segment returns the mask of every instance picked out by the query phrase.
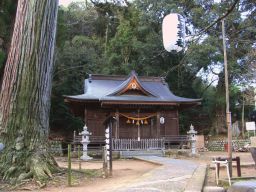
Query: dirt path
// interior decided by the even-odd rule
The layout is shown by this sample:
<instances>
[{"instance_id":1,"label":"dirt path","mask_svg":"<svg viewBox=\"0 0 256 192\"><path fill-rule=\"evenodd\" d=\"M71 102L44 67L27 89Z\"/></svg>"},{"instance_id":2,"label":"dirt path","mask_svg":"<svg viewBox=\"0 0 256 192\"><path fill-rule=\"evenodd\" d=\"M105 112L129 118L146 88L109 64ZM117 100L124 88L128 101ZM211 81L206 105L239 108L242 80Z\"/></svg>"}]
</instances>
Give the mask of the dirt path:
<instances>
[{"instance_id":1,"label":"dirt path","mask_svg":"<svg viewBox=\"0 0 256 192\"><path fill-rule=\"evenodd\" d=\"M72 182L73 186L68 188L67 183L67 179L66 175L61 175L56 179L50 183L47 187L39 190L32 190L32 191L61 192L110 192L118 188L128 184L132 182L151 170L156 168L159 166L151 163L135 160L124 160L117 160L113 161L113 175L111 178L105 179L99 176L101 175L102 161L82 162L82 169L88 170L92 173L97 172L101 174L89 177L73 175ZM223 157L228 154L224 152L204 152L206 153L201 153L199 158L183 157L185 156L169 157L171 158L186 159L192 161L209 164L210 165L213 157ZM250 153L233 153L233 157L239 156L241 159L241 164L246 164L254 162ZM252 166L243 166L241 169L243 177L252 176L256 177L256 169ZM208 169L206 184L208 185L216 185L215 180L215 175L214 169ZM65 158L58 158L57 161L60 167L67 167L67 163ZM223 167L220 171L220 178L225 180L226 176L226 171ZM78 169L79 165L74 158L72 165L72 169ZM233 170L234 176L236 176L236 169ZM31 191L30 186L28 189ZM29 190L23 190L24 192Z\"/></svg>"},{"instance_id":2,"label":"dirt path","mask_svg":"<svg viewBox=\"0 0 256 192\"><path fill-rule=\"evenodd\" d=\"M58 186L50 186L45 188L39 191L54 192L96 192L111 191L122 186L128 184L126 183L131 182L141 176L145 173L159 166L153 164L137 160L117 160L113 162L113 177L106 179L101 178L85 179L71 187L68 188L66 184L61 184ZM93 162L86 162L82 163L82 168L91 169L98 169L102 168L102 162L98 161ZM58 162L61 167L67 167L67 162ZM78 169L78 163L73 163L71 168Z\"/></svg>"}]
</instances>

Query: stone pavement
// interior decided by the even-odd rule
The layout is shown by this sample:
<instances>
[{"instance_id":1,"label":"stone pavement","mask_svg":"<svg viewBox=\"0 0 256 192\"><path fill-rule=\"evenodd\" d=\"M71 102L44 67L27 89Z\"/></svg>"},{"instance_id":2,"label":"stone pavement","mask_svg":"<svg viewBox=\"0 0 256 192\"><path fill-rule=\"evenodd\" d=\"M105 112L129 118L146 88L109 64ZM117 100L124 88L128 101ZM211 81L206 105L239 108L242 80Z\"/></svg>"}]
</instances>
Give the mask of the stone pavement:
<instances>
[{"instance_id":1,"label":"stone pavement","mask_svg":"<svg viewBox=\"0 0 256 192\"><path fill-rule=\"evenodd\" d=\"M136 180L133 181L113 191L116 192L174 192L178 192L182 191L193 192L198 192L202 191L204 181L206 172L206 164L204 164L187 160L173 159L165 157L149 156L140 156L135 158L137 159L154 163L162 165L162 166L152 170Z\"/></svg>"}]
</instances>

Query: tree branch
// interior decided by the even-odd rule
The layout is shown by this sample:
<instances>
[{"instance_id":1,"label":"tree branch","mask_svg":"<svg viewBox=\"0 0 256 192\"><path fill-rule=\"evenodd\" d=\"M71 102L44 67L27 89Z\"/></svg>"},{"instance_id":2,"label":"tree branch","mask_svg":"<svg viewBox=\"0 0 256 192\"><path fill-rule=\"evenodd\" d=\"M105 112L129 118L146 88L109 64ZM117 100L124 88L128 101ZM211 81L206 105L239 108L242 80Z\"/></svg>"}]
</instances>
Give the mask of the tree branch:
<instances>
[{"instance_id":1,"label":"tree branch","mask_svg":"<svg viewBox=\"0 0 256 192\"><path fill-rule=\"evenodd\" d=\"M212 67L210 65L210 68L209 68L211 72L212 74L213 72L213 74L218 76L219 74L219 73L214 72Z\"/></svg>"},{"instance_id":2,"label":"tree branch","mask_svg":"<svg viewBox=\"0 0 256 192\"><path fill-rule=\"evenodd\" d=\"M219 79L213 79L204 89L200 95L200 97L201 99L207 89L217 80Z\"/></svg>"},{"instance_id":3,"label":"tree branch","mask_svg":"<svg viewBox=\"0 0 256 192\"><path fill-rule=\"evenodd\" d=\"M209 30L209 28L210 28L217 23L226 17L232 12L236 5L239 1L240 0L235 0L235 1L232 5L223 16L220 17L212 23L206 27L200 32L199 32L198 36L199 35Z\"/></svg>"},{"instance_id":4,"label":"tree branch","mask_svg":"<svg viewBox=\"0 0 256 192\"><path fill-rule=\"evenodd\" d=\"M196 35L193 36L196 37L194 36L198 36L200 37L196 38L197 39L192 41L196 42L199 41L200 38L203 34L205 32L208 30L214 25L229 15L234 9L236 5L239 1L240 0L235 0L235 1L232 5L223 16L220 17L215 21L202 30ZM169 72L173 71L175 69L179 66L184 65L183 61L184 61L186 57L190 55L192 52L193 51L189 49L184 55L184 57L183 57L178 65L173 67L165 72L162 76L165 75L164 78L166 78Z\"/></svg>"}]
</instances>

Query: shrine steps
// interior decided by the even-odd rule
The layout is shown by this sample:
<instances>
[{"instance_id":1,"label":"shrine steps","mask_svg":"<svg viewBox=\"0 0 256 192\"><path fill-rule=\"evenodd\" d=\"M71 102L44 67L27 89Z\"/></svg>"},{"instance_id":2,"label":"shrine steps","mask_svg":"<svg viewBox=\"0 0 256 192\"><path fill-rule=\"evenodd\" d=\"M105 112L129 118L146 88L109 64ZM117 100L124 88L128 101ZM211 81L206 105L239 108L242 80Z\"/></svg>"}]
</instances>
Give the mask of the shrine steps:
<instances>
[{"instance_id":1,"label":"shrine steps","mask_svg":"<svg viewBox=\"0 0 256 192\"><path fill-rule=\"evenodd\" d=\"M156 156L163 157L164 155L164 151L162 150L134 150L132 151L119 151L120 157L123 158L132 158L138 156Z\"/></svg>"}]
</instances>

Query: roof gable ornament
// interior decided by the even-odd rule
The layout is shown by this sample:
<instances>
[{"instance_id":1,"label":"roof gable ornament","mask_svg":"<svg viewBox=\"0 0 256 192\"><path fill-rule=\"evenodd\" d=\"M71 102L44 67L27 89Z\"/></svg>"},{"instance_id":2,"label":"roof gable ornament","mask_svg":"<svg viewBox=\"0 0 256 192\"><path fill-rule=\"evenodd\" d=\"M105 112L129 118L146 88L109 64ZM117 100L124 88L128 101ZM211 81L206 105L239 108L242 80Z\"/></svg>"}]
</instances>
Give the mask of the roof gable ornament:
<instances>
[{"instance_id":1,"label":"roof gable ornament","mask_svg":"<svg viewBox=\"0 0 256 192\"><path fill-rule=\"evenodd\" d=\"M131 71L130 75L129 76L116 90L109 94L110 95L130 95L136 95L151 96L156 97L156 95L155 95L149 91L143 86L138 77L135 71Z\"/></svg>"},{"instance_id":2,"label":"roof gable ornament","mask_svg":"<svg viewBox=\"0 0 256 192\"><path fill-rule=\"evenodd\" d=\"M136 79L137 78L133 78L124 88L119 91L116 95L122 95L126 94L131 95L144 95L149 96L152 94L150 94L145 90L144 90L140 84Z\"/></svg>"}]
</instances>

